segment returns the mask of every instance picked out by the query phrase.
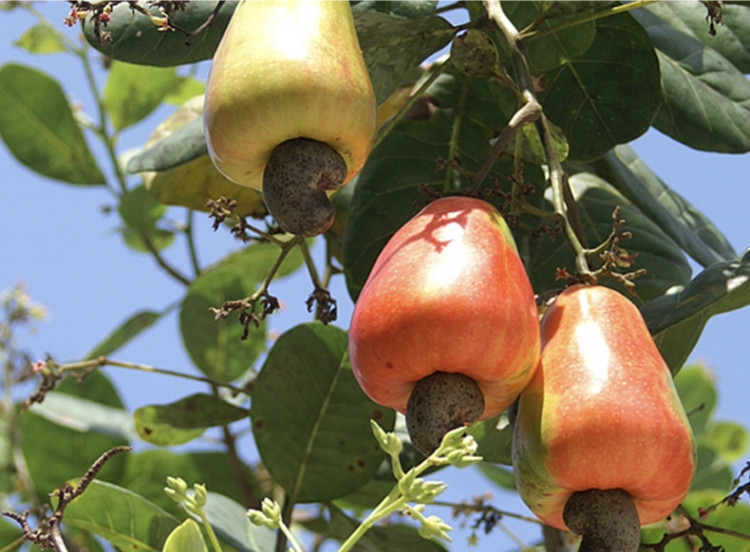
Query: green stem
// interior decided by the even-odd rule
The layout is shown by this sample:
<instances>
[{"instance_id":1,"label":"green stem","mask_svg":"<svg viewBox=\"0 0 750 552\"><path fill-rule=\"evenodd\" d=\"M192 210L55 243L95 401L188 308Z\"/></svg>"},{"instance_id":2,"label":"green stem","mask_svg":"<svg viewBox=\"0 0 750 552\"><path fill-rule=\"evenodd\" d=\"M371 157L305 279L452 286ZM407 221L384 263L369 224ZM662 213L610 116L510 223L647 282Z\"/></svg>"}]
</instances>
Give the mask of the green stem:
<instances>
[{"instance_id":1,"label":"green stem","mask_svg":"<svg viewBox=\"0 0 750 552\"><path fill-rule=\"evenodd\" d=\"M294 505L294 500L290 500L290 496L286 496L282 507L281 518L279 525L280 534L277 535L275 550L277 552L285 552L287 542L293 547L296 552L301 552L297 543L289 528L295 504Z\"/></svg>"},{"instance_id":2,"label":"green stem","mask_svg":"<svg viewBox=\"0 0 750 552\"><path fill-rule=\"evenodd\" d=\"M156 262L162 269L174 279L186 286L190 286L191 280L169 264L163 257L149 237L145 232L141 232L139 235L148 251L149 251Z\"/></svg>"},{"instance_id":3,"label":"green stem","mask_svg":"<svg viewBox=\"0 0 750 552\"><path fill-rule=\"evenodd\" d=\"M200 516L205 529L209 537L211 543L212 549L216 552L222 552L222 548L219 541L207 516L201 507Z\"/></svg>"},{"instance_id":4,"label":"green stem","mask_svg":"<svg viewBox=\"0 0 750 552\"><path fill-rule=\"evenodd\" d=\"M280 523L280 529L285 537L287 542L291 547L294 552L303 552L301 545L299 544L289 528L285 523Z\"/></svg>"},{"instance_id":5,"label":"green stem","mask_svg":"<svg viewBox=\"0 0 750 552\"><path fill-rule=\"evenodd\" d=\"M225 388L237 393L244 393L244 390L227 383L219 382L206 377L202 377L147 365L118 361L104 357L100 357L95 359L56 365L56 369L62 373L67 372L84 370L89 370L109 366L141 371L151 373L171 376Z\"/></svg>"},{"instance_id":6,"label":"green stem","mask_svg":"<svg viewBox=\"0 0 750 552\"><path fill-rule=\"evenodd\" d=\"M194 211L188 208L186 218L186 226L184 231L187 243L189 256L195 277L197 277L202 272L198 259L196 246L194 236L194 227L193 223L194 219Z\"/></svg>"},{"instance_id":7,"label":"green stem","mask_svg":"<svg viewBox=\"0 0 750 552\"><path fill-rule=\"evenodd\" d=\"M299 247L303 257L303 259L313 284L318 289L325 289L319 276L306 241L302 239L299 243Z\"/></svg>"},{"instance_id":8,"label":"green stem","mask_svg":"<svg viewBox=\"0 0 750 552\"><path fill-rule=\"evenodd\" d=\"M408 500L404 497L400 497L397 485L357 527L342 544L337 552L349 552L353 547L375 523L407 505Z\"/></svg>"},{"instance_id":9,"label":"green stem","mask_svg":"<svg viewBox=\"0 0 750 552\"><path fill-rule=\"evenodd\" d=\"M615 6L599 12L592 13L578 19L569 20L554 26L550 26L541 30L536 30L536 26L542 21L536 21L520 32L521 38L526 42L551 34L557 33L563 30L581 25L582 24L627 12L659 1L661 0L637 0L629 3Z\"/></svg>"}]
</instances>

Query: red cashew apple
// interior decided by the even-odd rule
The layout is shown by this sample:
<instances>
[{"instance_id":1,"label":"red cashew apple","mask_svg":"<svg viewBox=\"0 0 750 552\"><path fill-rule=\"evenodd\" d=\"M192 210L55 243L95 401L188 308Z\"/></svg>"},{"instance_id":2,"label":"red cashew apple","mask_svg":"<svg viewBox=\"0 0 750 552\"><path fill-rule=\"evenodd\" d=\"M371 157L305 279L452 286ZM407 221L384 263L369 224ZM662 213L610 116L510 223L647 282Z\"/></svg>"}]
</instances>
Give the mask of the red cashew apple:
<instances>
[{"instance_id":1,"label":"red cashew apple","mask_svg":"<svg viewBox=\"0 0 750 552\"><path fill-rule=\"evenodd\" d=\"M540 519L551 526L589 536L590 541L603 540L604 544L586 550L637 551L640 535L640 526L661 520L671 513L688 492L695 469L695 441L668 367L659 352L638 309L623 295L607 287L575 285L560 293L541 321L542 353L540 365L529 385L521 394L514 432L513 460L518 490L524 501ZM619 534L626 540L611 544Z\"/></svg>"},{"instance_id":2,"label":"red cashew apple","mask_svg":"<svg viewBox=\"0 0 750 552\"><path fill-rule=\"evenodd\" d=\"M427 455L438 446L445 432L469 422L493 416L505 410L532 378L540 353L539 323L534 294L510 232L501 214L488 202L466 197L447 197L432 202L396 232L379 255L356 302L350 327L349 348L354 373L362 389L377 403L405 413L413 444Z\"/></svg>"}]
</instances>

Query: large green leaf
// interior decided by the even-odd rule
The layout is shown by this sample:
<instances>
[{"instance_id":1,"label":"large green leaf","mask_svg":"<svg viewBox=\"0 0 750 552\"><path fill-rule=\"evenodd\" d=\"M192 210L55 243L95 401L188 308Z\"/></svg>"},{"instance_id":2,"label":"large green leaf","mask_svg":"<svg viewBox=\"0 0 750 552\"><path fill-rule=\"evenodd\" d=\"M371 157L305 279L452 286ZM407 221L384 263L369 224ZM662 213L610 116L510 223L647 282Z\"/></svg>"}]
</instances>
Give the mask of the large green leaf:
<instances>
[{"instance_id":1,"label":"large green leaf","mask_svg":"<svg viewBox=\"0 0 750 552\"><path fill-rule=\"evenodd\" d=\"M656 128L675 139L695 149L720 152L740 153L750 151L750 83L742 72L718 52L692 36L676 29L668 12L663 20L658 12L650 8L634 10L634 15L644 27L657 50L664 92L664 101L653 123Z\"/></svg>"},{"instance_id":2,"label":"large green leaf","mask_svg":"<svg viewBox=\"0 0 750 552\"><path fill-rule=\"evenodd\" d=\"M584 161L598 158L616 145L635 139L648 129L660 105L661 97L658 59L643 29L628 13L597 20L595 36L586 50L580 54L580 37L569 31L555 33L555 38L559 39L557 57L562 64L544 73L545 79L544 88L538 96L549 119L560 127L570 143L570 159ZM587 26L583 26L581 34L585 37ZM547 56L539 55L536 59L548 60Z\"/></svg>"},{"instance_id":3,"label":"large green leaf","mask_svg":"<svg viewBox=\"0 0 750 552\"><path fill-rule=\"evenodd\" d=\"M715 35L710 35L710 24L708 19L706 6L696 2L661 2L650 5L648 9L677 30L702 42L718 52L743 73L750 74L750 4L739 2L724 2L721 8L722 18L722 23L715 26Z\"/></svg>"},{"instance_id":4,"label":"large green leaf","mask_svg":"<svg viewBox=\"0 0 750 552\"><path fill-rule=\"evenodd\" d=\"M448 21L436 15L409 19L372 11L355 14L355 22L361 48L374 88L377 101L380 105L395 90L409 80L410 76L418 65L431 54L445 46L451 39L455 31Z\"/></svg>"},{"instance_id":5,"label":"large green leaf","mask_svg":"<svg viewBox=\"0 0 750 552\"><path fill-rule=\"evenodd\" d=\"M168 95L182 83L183 78L178 76L174 68L162 68L137 65L114 61L111 65L104 91L103 99L115 130L121 130L143 119L156 109Z\"/></svg>"},{"instance_id":6,"label":"large green leaf","mask_svg":"<svg viewBox=\"0 0 750 552\"><path fill-rule=\"evenodd\" d=\"M392 430L395 418L394 411L378 406L365 396L354 378L348 358L346 333L336 327L312 323L295 327L283 334L273 346L254 384L251 412L252 428L261 459L275 481L285 489L293 502L316 502L340 497L354 490L372 478L385 457L370 431L370 420L374 419L386 430Z\"/></svg>"},{"instance_id":7,"label":"large green leaf","mask_svg":"<svg viewBox=\"0 0 750 552\"><path fill-rule=\"evenodd\" d=\"M168 446L186 443L201 435L208 428L231 423L247 416L247 411L231 404L213 395L201 394L194 394L167 405L148 405L138 408L134 413L135 427L138 434L143 440L159 446Z\"/></svg>"},{"instance_id":8,"label":"large green leaf","mask_svg":"<svg viewBox=\"0 0 750 552\"><path fill-rule=\"evenodd\" d=\"M691 269L680 248L637 208L607 183L592 173L582 172L571 176L570 183L584 227L589 247L593 247L603 242L612 231L612 214L616 206L620 207L620 218L625 220L624 230L631 232L632 238L620 241L620 246L626 249L629 254L637 254L634 264L629 270L644 268L648 272L636 280L637 297L632 297L638 305L662 295L673 286L687 284L691 275ZM560 233L553 236L542 236L536 241L532 263L529 268L529 276L536 293L561 286L556 279L556 270L561 267L572 271L575 266L573 251ZM616 286L620 285L609 279L602 279L601 284Z\"/></svg>"},{"instance_id":9,"label":"large green leaf","mask_svg":"<svg viewBox=\"0 0 750 552\"><path fill-rule=\"evenodd\" d=\"M251 327L246 339L242 339L244 328L238 323L236 314L224 319L215 320L210 308L220 308L226 300L239 300L252 294L278 257L280 250L278 246L268 243L257 243L227 257L204 272L192 282L180 309L180 329L184 345L195 365L207 376L222 382L230 382L242 376L252 365L265 346L266 335L262 328L258 329ZM277 276L285 275L302 265L302 257L297 248L286 256Z\"/></svg>"},{"instance_id":10,"label":"large green leaf","mask_svg":"<svg viewBox=\"0 0 750 552\"><path fill-rule=\"evenodd\" d=\"M92 532L122 550L160 552L164 543L169 535L178 525L178 520L152 503L124 488L95 479L83 493L66 507L64 520L67 525Z\"/></svg>"},{"instance_id":11,"label":"large green leaf","mask_svg":"<svg viewBox=\"0 0 750 552\"><path fill-rule=\"evenodd\" d=\"M110 20L106 26L100 26L100 32L108 34L109 39L105 41L98 40L95 34L95 23L90 15L82 23L84 35L90 44L108 57L113 59L136 64L158 66L173 66L211 59L238 2L228 0L219 10L213 23L191 38L188 45L187 37L181 32L164 31L148 17L130 8L127 3L121 3L115 6L110 13ZM188 3L170 15L171 22L183 29L194 31L207 20L218 4L214 1L197 1ZM138 0L138 5L156 17L161 17L158 7L145 0Z\"/></svg>"},{"instance_id":12,"label":"large green leaf","mask_svg":"<svg viewBox=\"0 0 750 552\"><path fill-rule=\"evenodd\" d=\"M6 64L0 68L0 135L10 151L19 161L34 171L45 176L72 184L91 185L101 185L105 183L105 179L89 149L83 134L74 116L68 101L59 83L47 74L25 66L16 64Z\"/></svg>"},{"instance_id":13,"label":"large green leaf","mask_svg":"<svg viewBox=\"0 0 750 552\"><path fill-rule=\"evenodd\" d=\"M371 155L358 178L343 239L343 259L348 290L353 299L357 297L377 256L389 238L426 203L428 196L420 192L421 186L428 186L446 194L464 189L470 184L461 171L477 171L491 150L491 141L504 126L515 108L515 100L497 85L446 71L428 91L433 100L428 109L429 115L421 120L402 120ZM507 178L514 172L513 162L503 157L493 167L484 185L490 189L496 184L507 191L511 188ZM544 187L541 170L529 164L524 171L526 182L534 185L541 192ZM462 170L436 169L438 160L455 160Z\"/></svg>"},{"instance_id":14,"label":"large green leaf","mask_svg":"<svg viewBox=\"0 0 750 552\"><path fill-rule=\"evenodd\" d=\"M641 311L659 349L673 373L677 372L688 357L710 317L719 314L744 307L750 304L750 249L737 260L715 263L700 273L680 291L657 298L642 306Z\"/></svg>"},{"instance_id":15,"label":"large green leaf","mask_svg":"<svg viewBox=\"0 0 750 552\"><path fill-rule=\"evenodd\" d=\"M629 146L618 146L613 150L606 154L596 166L598 171L616 188L655 223L689 255L705 267L718 261L735 259L737 255L730 243L717 227L702 213L679 194L670 188L643 163Z\"/></svg>"}]
</instances>

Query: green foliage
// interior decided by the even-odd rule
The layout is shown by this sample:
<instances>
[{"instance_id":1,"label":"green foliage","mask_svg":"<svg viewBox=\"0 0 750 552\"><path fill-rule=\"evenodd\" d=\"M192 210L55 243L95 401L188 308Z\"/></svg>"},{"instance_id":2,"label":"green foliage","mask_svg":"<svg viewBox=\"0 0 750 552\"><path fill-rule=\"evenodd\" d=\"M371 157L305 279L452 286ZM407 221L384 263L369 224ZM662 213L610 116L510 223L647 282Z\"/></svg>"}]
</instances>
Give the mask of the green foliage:
<instances>
[{"instance_id":1,"label":"green foliage","mask_svg":"<svg viewBox=\"0 0 750 552\"><path fill-rule=\"evenodd\" d=\"M355 490L374 476L384 457L369 431L369 422L372 418L388 429L394 424L394 413L370 401L356 383L348 361L346 332L331 326L310 324L292 328L279 339L271 350L254 385L251 417L254 437L261 457L276 482L283 487L296 502L316 502L340 497Z\"/></svg>"},{"instance_id":2,"label":"green foliage","mask_svg":"<svg viewBox=\"0 0 750 552\"><path fill-rule=\"evenodd\" d=\"M19 64L7 64L0 68L0 136L17 159L31 169L47 177L73 184L90 185L104 184L104 177L87 145L84 135L60 84L52 78L37 70Z\"/></svg>"},{"instance_id":3,"label":"green foliage","mask_svg":"<svg viewBox=\"0 0 750 552\"><path fill-rule=\"evenodd\" d=\"M138 408L133 414L137 433L144 441L161 446L171 446L188 443L204 433L205 429L216 426L226 425L243 418L247 415L246 411L212 395L195 394L166 405L149 405Z\"/></svg>"},{"instance_id":4,"label":"green foliage","mask_svg":"<svg viewBox=\"0 0 750 552\"><path fill-rule=\"evenodd\" d=\"M88 15L82 26L85 37L89 44L111 58L133 63L157 66L172 66L210 59L237 4L237 1L229 1L218 11L215 23L191 39L188 47L185 36L181 33L165 32L160 28L159 19L164 16L156 7L143 0L138 0L137 4L144 10L148 11L156 20L145 17L125 4L116 5L109 15L110 19L107 25L101 25L100 33L109 33L109 40L101 40L96 35L96 26L94 20L94 12ZM210 2L193 2L174 14L173 23L186 30L194 31L204 22L215 8L215 4Z\"/></svg>"},{"instance_id":5,"label":"green foliage","mask_svg":"<svg viewBox=\"0 0 750 552\"><path fill-rule=\"evenodd\" d=\"M159 552L168 535L177 527L178 521L171 515L132 492L121 487L100 481L93 481L86 491L69 505L65 511L65 522L71 526L89 531L101 537L121 549L140 550L152 552Z\"/></svg>"},{"instance_id":6,"label":"green foliage","mask_svg":"<svg viewBox=\"0 0 750 552\"><path fill-rule=\"evenodd\" d=\"M724 499L738 484L735 464L747 456L748 432L740 422L713 419L718 399L710 374L702 367L683 367L711 317L750 305L750 253L738 255L718 226L646 166L627 144L653 127L693 149L737 153L750 152L750 6L726 2L714 37L701 3L657 2L636 9L613 2L504 1L501 8L518 31L518 52L476 1L457 8L497 46L501 66L490 79L458 72L447 57L433 58L465 29L433 2L352 2L358 36L379 104L401 87L411 87L412 98L380 132L364 170L335 198L339 218L325 240L325 267L319 274L306 243L283 234L270 219L239 219L226 202L213 205L214 229L247 240L216 262L201 264L192 214L175 223L183 209L165 205L143 185L141 173L184 167L207 151L200 119L157 142L125 152L123 145L136 129L152 131L151 115L202 93L201 66L179 67L210 59L237 2L224 2L209 25L193 36L186 36L208 21L217 3L195 1L169 14L172 31L158 6L139 0L137 10L122 2L106 12L97 4L84 17L82 43L42 18L13 42L26 53L78 59L89 79L96 111L89 115L72 106L65 84L30 66L10 63L0 67L0 137L18 162L45 177L73 185L94 186L111 195L117 230L127 248L150 256L181 287L165 308L135 308L77 363L46 362L46 385L27 411L11 403L0 419L0 493L5 503L40 506L66 481L78 481L102 452L124 444L138 445L135 451L112 458L63 513L65 535L81 547L103 551L101 541L122 550L212 551L210 524L225 550L264 552L279 548L277 530L252 524L246 512L261 507L263 497L284 498L275 525L315 534L321 541L345 542L357 531L356 550L441 551L447 528L408 502L431 503L443 486L415 476L425 470L438 476L449 461L426 463L407 441L400 417L366 398L353 376L347 352L346 321L302 323L273 334L265 320L286 298L270 294L279 279L306 269L310 276L308 311L321 318L336 309L326 292L332 277L342 277L355 301L376 258L391 235L436 194L477 193L505 212L536 293L561 289L560 270L575 275L584 257L592 271L602 265L600 243L621 256L601 283L623 291L624 273L644 268L632 295L671 370L697 440L698 469L680 515L731 531L746 531L747 504L729 506ZM205 391L184 397L165 387L164 402L127 411L116 389L99 368L109 365L166 373L207 383ZM176 311L181 340L192 366L160 369L115 361L110 357ZM470 427L482 460L475 473L497 488L513 492L512 425L506 414ZM671 534L667 552L683 550L686 536L667 523L643 529L643 542L654 543ZM701 529L712 544L734 551L750 550L747 539ZM409 513L411 520L371 528L367 520L384 515L378 504ZM0 523L0 549L17 550L22 533L10 522ZM167 477L196 484L177 503L164 492ZM182 243L190 253L185 267L172 260L170 246ZM539 114L517 123L531 94L539 103ZM90 46L112 59L106 71L96 71ZM0 331L0 356L9 375L14 361ZM562 186L571 196L561 209L555 171L563 170ZM201 507L192 509L184 499L204 488ZM374 419L390 436L374 439L369 423ZM218 441L198 440L210 428L220 428ZM581 233L571 240L572 215L580 219ZM495 527L484 511L476 526ZM616 207L624 225L612 224ZM688 256L701 267L693 276Z\"/></svg>"},{"instance_id":7,"label":"green foliage","mask_svg":"<svg viewBox=\"0 0 750 552\"><path fill-rule=\"evenodd\" d=\"M198 524L193 519L188 519L182 523L175 529L170 534L163 546L162 552L209 552L205 544Z\"/></svg>"}]
</instances>

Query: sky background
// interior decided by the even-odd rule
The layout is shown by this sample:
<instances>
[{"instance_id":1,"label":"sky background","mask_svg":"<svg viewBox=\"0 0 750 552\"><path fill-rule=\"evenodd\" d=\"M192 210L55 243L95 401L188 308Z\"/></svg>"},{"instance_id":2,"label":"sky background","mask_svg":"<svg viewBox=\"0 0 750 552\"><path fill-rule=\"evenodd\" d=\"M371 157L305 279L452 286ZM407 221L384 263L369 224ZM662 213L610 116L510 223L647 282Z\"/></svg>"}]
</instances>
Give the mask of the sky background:
<instances>
[{"instance_id":1,"label":"sky background","mask_svg":"<svg viewBox=\"0 0 750 552\"><path fill-rule=\"evenodd\" d=\"M78 360L125 319L141 309L161 310L183 297L185 289L157 268L151 257L128 249L116 231L117 217L104 214L101 208L113 205L113 197L103 188L70 186L35 174L17 162L0 142L0 291L23 281L33 300L46 306L49 318L37 325L34 333L20 332L20 344L37 359L49 354L60 362ZM710 217L725 234L739 254L750 245L747 222L750 155L721 155L694 151L653 130L631 144L635 151L664 181ZM750 427L750 410L747 406L748 372L747 349L750 308L712 318L688 362L703 361L712 368L720 395L715 419L736 420ZM72 101L90 114L95 109L79 62L69 54L31 55L11 44L35 20L23 9L0 13L0 65L10 62L31 65L57 78ZM112 356L117 359L197 374L181 345L177 309L151 329ZM184 381L113 368L107 368L130 410L149 403L166 403L204 388ZM269 327L280 332L311 319L304 304L312 288L306 273L275 283L270 291L283 301L283 310L269 319ZM451 485L444 499L464 500L489 490L495 493L494 505L528 515L526 508L508 495L498 493L470 471L441 472ZM195 213L196 239L201 263L205 265L240 247L227 231L213 232L207 214ZM122 134L118 152L142 145L155 126L175 108L166 107ZM347 328L352 307L342 277L335 277L330 288L339 305L338 327ZM66 2L45 2L37 8L74 40L79 31L61 26L68 9ZM511 550L515 541L497 531L485 539L479 549ZM186 247L179 241L164 253L175 265L188 268ZM529 535L529 524L509 522L509 527L520 535ZM452 550L462 550L466 532L457 532ZM246 458L255 456L249 439L244 440ZM168 213L182 222L185 210L175 209ZM96 156L103 154L98 142L88 140ZM97 69L97 80L102 85L106 73Z\"/></svg>"}]
</instances>

